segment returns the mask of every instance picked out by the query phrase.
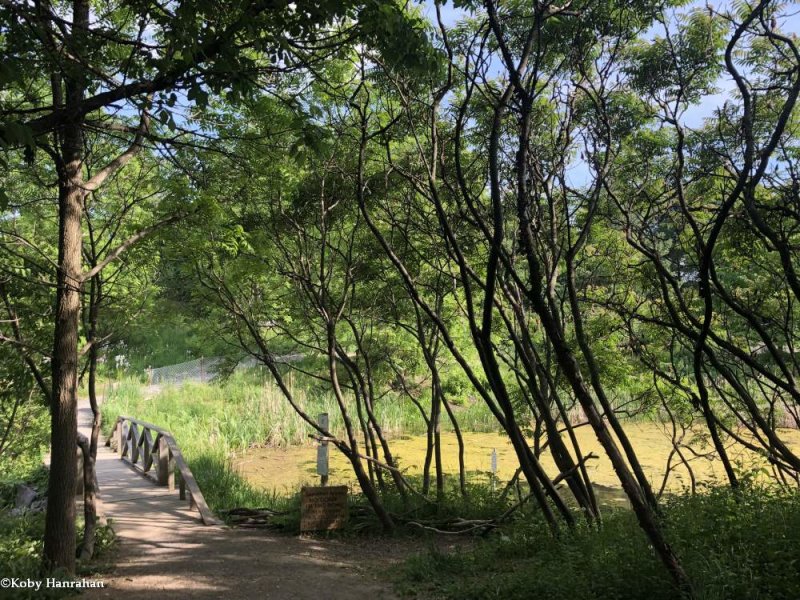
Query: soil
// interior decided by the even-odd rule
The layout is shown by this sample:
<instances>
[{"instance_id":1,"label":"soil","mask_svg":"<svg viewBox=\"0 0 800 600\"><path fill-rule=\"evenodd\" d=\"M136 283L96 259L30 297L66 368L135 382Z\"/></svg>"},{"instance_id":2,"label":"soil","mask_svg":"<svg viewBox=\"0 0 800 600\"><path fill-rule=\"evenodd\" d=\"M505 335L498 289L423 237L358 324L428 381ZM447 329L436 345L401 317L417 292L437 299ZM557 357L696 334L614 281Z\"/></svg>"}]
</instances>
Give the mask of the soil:
<instances>
[{"instance_id":1,"label":"soil","mask_svg":"<svg viewBox=\"0 0 800 600\"><path fill-rule=\"evenodd\" d=\"M157 594L158 598L289 599L339 600L359 598L380 599L399 598L392 590L392 582L402 561L411 554L430 547L431 542L416 538L382 538L326 539L277 535L260 531L196 526L188 531L184 526L172 529L171 539L153 540L152 531L146 544L125 536L115 552L113 572L96 578L105 583L106 588L86 590L80 598L114 598ZM455 547L455 543L440 539L436 543L446 549Z\"/></svg>"}]
</instances>

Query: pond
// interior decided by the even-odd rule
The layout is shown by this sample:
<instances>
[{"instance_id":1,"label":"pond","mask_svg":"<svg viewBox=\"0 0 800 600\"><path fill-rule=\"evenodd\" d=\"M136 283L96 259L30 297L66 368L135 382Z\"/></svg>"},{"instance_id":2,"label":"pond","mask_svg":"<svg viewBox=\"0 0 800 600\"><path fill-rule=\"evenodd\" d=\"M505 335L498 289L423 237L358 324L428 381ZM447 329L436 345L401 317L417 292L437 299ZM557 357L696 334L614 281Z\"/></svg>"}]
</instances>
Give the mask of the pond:
<instances>
[{"instance_id":1,"label":"pond","mask_svg":"<svg viewBox=\"0 0 800 600\"><path fill-rule=\"evenodd\" d=\"M292 493L305 484L318 486L319 478L316 474L316 448L312 446L296 446L287 448L254 448L234 458L234 466L253 484L280 494ZM465 433L465 462L469 479L487 481L493 449L497 452L498 479L507 482L513 475L518 465L511 444L505 436L495 433ZM669 431L665 425L654 423L628 423L625 428L645 472L656 490L660 488L671 448ZM602 500L607 503L622 501L620 485L611 465L590 428L582 426L575 431L583 454L593 453L599 457L586 463L589 474ZM684 450L684 455L689 460L698 483L721 483L725 477L721 461L705 457L711 448L699 429L694 435L689 434L685 440L695 452ZM390 447L401 469L411 476L422 474L425 456L425 435L391 439ZM331 446L330 459L330 484L356 484L349 461ZM456 479L458 471L458 450L455 436L448 432L442 432L442 455L445 472ZM767 468L766 460L739 446L730 449L731 460L741 469ZM668 492L679 492L690 485L689 473L682 464L671 472L667 487ZM800 453L800 430L780 430L780 435L791 447ZM554 477L557 472L549 452L544 452L541 461L548 473Z\"/></svg>"}]
</instances>

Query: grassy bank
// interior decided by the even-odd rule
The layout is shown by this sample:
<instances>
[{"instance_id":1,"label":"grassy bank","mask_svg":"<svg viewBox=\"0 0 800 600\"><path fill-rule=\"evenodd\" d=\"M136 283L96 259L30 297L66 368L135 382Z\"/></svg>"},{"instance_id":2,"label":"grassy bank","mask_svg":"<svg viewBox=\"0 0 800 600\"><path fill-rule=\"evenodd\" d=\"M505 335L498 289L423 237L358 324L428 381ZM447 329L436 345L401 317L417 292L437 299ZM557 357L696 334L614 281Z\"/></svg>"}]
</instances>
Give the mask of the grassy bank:
<instances>
[{"instance_id":1,"label":"grassy bank","mask_svg":"<svg viewBox=\"0 0 800 600\"><path fill-rule=\"evenodd\" d=\"M274 505L279 500L273 495L248 484L231 466L231 457L236 453L254 446L270 446L283 447L310 443L311 428L297 415L276 386L253 372L236 373L228 380L210 385L195 383L164 387L149 398L138 381L127 380L108 387L103 405L104 434L108 435L116 417L122 414L154 423L172 432L186 457L210 506L216 510L233 507ZM415 406L404 399L386 397L376 405L376 415L388 436L424 433L424 425ZM331 430L337 435L344 435L338 407L332 395L294 384L293 391L296 401L312 416L326 411L330 416ZM496 431L497 424L481 403L458 408L461 426L466 429L482 431Z\"/></svg>"},{"instance_id":2,"label":"grassy bank","mask_svg":"<svg viewBox=\"0 0 800 600\"><path fill-rule=\"evenodd\" d=\"M260 376L257 371L235 373L225 381L210 384L190 383L163 387L152 397L146 399L139 383L133 380L122 381L109 391L104 412L118 411L138 418L153 419L154 423L170 428L181 427L191 435L196 435L186 428L185 421L191 421L214 441L233 449L247 448L252 445L285 446L309 443L310 427L299 417L273 382ZM388 436L423 434L425 426L418 409L405 396L385 396L376 402L375 415ZM332 394L307 382L290 383L296 402L313 417L323 412L329 413L331 430L340 437L344 433L338 407ZM460 425L464 431L483 432L500 431L497 422L482 402L475 401L454 407ZM445 414L441 425L445 431L451 428ZM351 403L349 410L353 419L357 418L355 405Z\"/></svg>"},{"instance_id":3,"label":"grassy bank","mask_svg":"<svg viewBox=\"0 0 800 600\"><path fill-rule=\"evenodd\" d=\"M671 600L678 597L663 568L654 555L630 510L617 510L606 514L602 528L597 530L583 526L555 540L534 517L518 521L474 548L447 554L432 551L412 558L405 565L399 587L408 596L467 600L550 598ZM752 487L737 495L725 488L704 494L671 498L665 505L666 532L694 583L698 599L765 599L786 600L800 598L800 572L797 561L797 549L800 544L800 493Z\"/></svg>"}]
</instances>

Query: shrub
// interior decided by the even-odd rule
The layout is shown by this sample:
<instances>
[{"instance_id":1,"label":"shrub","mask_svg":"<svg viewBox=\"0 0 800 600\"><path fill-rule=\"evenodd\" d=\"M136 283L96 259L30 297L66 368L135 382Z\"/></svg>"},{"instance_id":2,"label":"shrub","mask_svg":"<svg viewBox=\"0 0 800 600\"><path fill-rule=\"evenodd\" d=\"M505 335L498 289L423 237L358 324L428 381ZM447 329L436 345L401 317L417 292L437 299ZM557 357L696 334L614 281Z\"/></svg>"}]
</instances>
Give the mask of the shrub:
<instances>
[{"instance_id":1,"label":"shrub","mask_svg":"<svg viewBox=\"0 0 800 600\"><path fill-rule=\"evenodd\" d=\"M510 600L531 598L628 599L666 600L679 597L662 566L658 561L630 511L618 509L606 514L601 528L592 528L582 525L554 540L537 519L518 520L475 548L450 554L433 551L408 559L399 587L407 593L419 593L439 598L480 599L501 598ZM666 532L694 583L698 599L737 599L786 600L800 598L800 575L796 550L800 541L800 494L794 491L750 487L738 494L727 489L714 489L703 494L676 497L664 502Z\"/></svg>"}]
</instances>

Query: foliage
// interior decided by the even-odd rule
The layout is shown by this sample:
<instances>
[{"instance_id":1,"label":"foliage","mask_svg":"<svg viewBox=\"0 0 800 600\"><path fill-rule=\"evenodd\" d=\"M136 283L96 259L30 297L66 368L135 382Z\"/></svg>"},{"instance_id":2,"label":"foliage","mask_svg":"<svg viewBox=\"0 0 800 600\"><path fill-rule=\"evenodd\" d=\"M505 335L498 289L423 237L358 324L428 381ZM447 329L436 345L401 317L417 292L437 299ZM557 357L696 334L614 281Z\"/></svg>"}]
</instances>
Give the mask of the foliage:
<instances>
[{"instance_id":1,"label":"foliage","mask_svg":"<svg viewBox=\"0 0 800 600\"><path fill-rule=\"evenodd\" d=\"M312 431L288 404L275 384L258 371L237 373L225 380L211 384L187 383L177 386L167 386L152 397L145 398L142 385L130 380L110 384L108 396L102 407L105 432L109 432L117 415L134 416L170 430L182 446L207 441L227 453L243 450L252 446L284 446L310 443L309 435ZM401 397L383 398L375 409L384 430L391 435L412 435L425 433L417 408ZM325 389L298 375L294 380L293 389L298 400L308 413L315 415L325 412L329 413L332 433L342 435L342 427L334 397ZM497 426L482 405L474 403L460 411L460 420L468 431L496 431Z\"/></svg>"},{"instance_id":2,"label":"foliage","mask_svg":"<svg viewBox=\"0 0 800 600\"><path fill-rule=\"evenodd\" d=\"M14 432L14 445L4 454L0 463L0 571L3 577L12 577L40 579L44 528L44 513L29 511L16 515L11 512L15 507L17 487L22 484L32 487L41 497L47 488L48 470L43 461L43 456L47 449L47 437L49 416L45 407L38 403L31 402L25 406L25 410L33 409L36 413L35 417L21 420L26 425L22 430ZM110 524L98 527L95 556L91 562L78 565L78 575L89 575L104 567L104 562L114 544L114 535ZM69 590L50 589L39 592L16 590L13 598L60 598L69 595ZM82 526L76 531L78 543L82 538ZM0 592L1 597L8 592L4 590Z\"/></svg>"},{"instance_id":3,"label":"foliage","mask_svg":"<svg viewBox=\"0 0 800 600\"><path fill-rule=\"evenodd\" d=\"M478 599L571 598L672 600L677 594L639 529L632 513L626 510L617 510L607 513L599 530L583 525L557 539L550 538L539 520L517 520L473 549L444 553L433 551L407 560L399 587L407 593L424 597ZM727 489L714 489L698 495L671 498L663 507L667 530L696 586L697 599L739 598L790 599L800 595L800 582L794 549L800 540L800 497L797 493L750 487L737 494Z\"/></svg>"},{"instance_id":4,"label":"foliage","mask_svg":"<svg viewBox=\"0 0 800 600\"><path fill-rule=\"evenodd\" d=\"M44 512L29 512L19 516L12 516L6 513L8 509L0 509L0 570L4 577L38 580L42 580L41 571L41 560L44 530ZM91 562L78 564L77 576L90 576L105 569L107 560L115 544L115 539L111 524L107 524L97 528L95 554ZM62 598L74 595L69 589L47 588L43 587L40 591L28 590L14 590L13 596L5 596L11 593L7 590L0 591L0 598L7 597L22 600L30 598ZM78 527L77 543L82 539L82 527ZM57 572L52 577L62 577Z\"/></svg>"},{"instance_id":5,"label":"foliage","mask_svg":"<svg viewBox=\"0 0 800 600\"><path fill-rule=\"evenodd\" d=\"M439 502L444 501L440 430L472 430L503 430L510 438L520 467L553 534L573 523L572 499L590 522L599 516L572 423L586 418L618 475L648 539L676 581L690 588L657 510L657 498L620 421L622 414L669 420L676 455L688 430L702 424L733 488L746 479L733 468L728 447L750 448L775 465L774 479L796 484L800 461L780 427L800 423L798 339L800 212L799 136L800 48L781 28L793 16L786 6L768 2L699 7L678 0L576 1L561 5L511 0L416 6L391 0L326 0L308 5L285 2L234 2L225 10L206 0L113 2L102 12L85 0L65 3L4 2L0 11L0 45L8 57L0 67L0 459L0 476L11 475L10 460L27 469L38 461L47 416L35 396L50 400L54 423L69 423L77 399L73 379L84 365L92 383L98 354L108 375L124 362L140 377L143 369L210 354L256 356L271 374L270 383L242 373L212 386L168 387L149 399L126 382L112 390L104 408L106 426L121 412L171 428L217 508L263 501L229 466L231 454L255 444L287 445L308 442L318 412L332 415L330 431L386 530L394 526L379 502L416 511L391 452L393 436L425 433L427 445L420 494L428 496L433 472ZM73 471L59 462L71 455L75 431L52 431L53 459L64 477L53 477L48 532L56 532L70 511ZM564 501L535 457L545 444L571 493ZM53 533L46 544L71 569L69 548ZM303 353L304 361L287 369L272 358L287 352ZM374 460L386 462L391 483L373 475ZM613 533L614 516L594 540Z\"/></svg>"},{"instance_id":6,"label":"foliage","mask_svg":"<svg viewBox=\"0 0 800 600\"><path fill-rule=\"evenodd\" d=\"M13 423L4 423L0 420L0 425L12 427L8 434L8 440L0 456L0 481L12 481L24 482L32 479L37 479L36 474L41 472L44 454L47 449L47 438L49 431L49 415L46 407L36 398L22 404L18 409Z\"/></svg>"}]
</instances>

